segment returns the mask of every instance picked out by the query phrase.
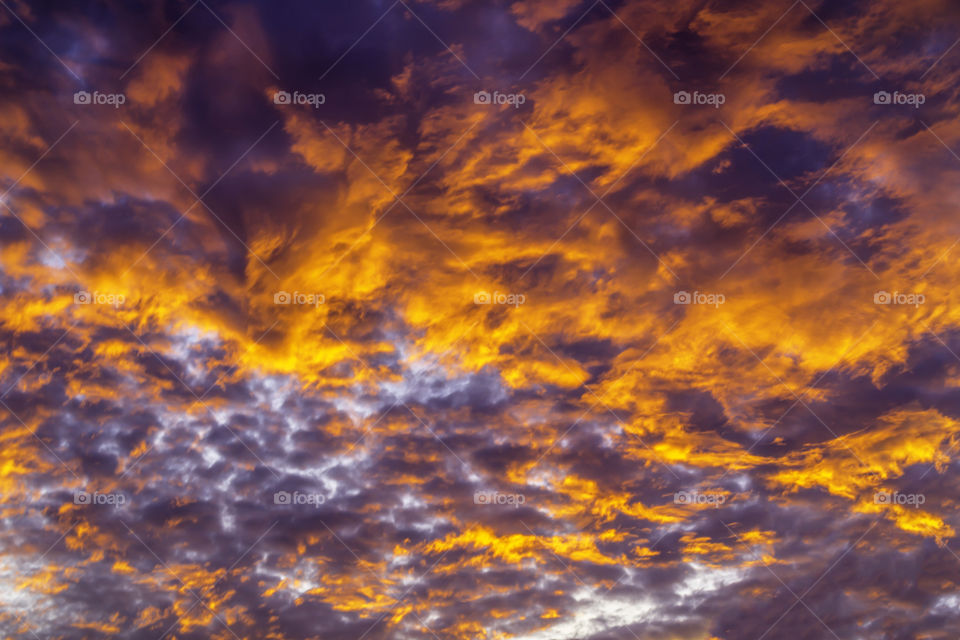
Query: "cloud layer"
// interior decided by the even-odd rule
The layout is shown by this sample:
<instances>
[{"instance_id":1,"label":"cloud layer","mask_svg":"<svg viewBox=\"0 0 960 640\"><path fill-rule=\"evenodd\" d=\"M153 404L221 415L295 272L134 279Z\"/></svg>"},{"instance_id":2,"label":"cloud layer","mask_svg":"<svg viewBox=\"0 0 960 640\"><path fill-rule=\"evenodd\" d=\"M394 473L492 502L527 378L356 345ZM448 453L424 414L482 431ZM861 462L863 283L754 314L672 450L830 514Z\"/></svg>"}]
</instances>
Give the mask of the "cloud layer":
<instances>
[{"instance_id":1,"label":"cloud layer","mask_svg":"<svg viewBox=\"0 0 960 640\"><path fill-rule=\"evenodd\" d=\"M958 269L960 9L945 0L832 3L405 0L343 3L195 2L6 3L0 12L0 475L0 638L539 639L745 640L953 638L960 618L956 457L960 439L960 312L953 312Z\"/></svg>"}]
</instances>

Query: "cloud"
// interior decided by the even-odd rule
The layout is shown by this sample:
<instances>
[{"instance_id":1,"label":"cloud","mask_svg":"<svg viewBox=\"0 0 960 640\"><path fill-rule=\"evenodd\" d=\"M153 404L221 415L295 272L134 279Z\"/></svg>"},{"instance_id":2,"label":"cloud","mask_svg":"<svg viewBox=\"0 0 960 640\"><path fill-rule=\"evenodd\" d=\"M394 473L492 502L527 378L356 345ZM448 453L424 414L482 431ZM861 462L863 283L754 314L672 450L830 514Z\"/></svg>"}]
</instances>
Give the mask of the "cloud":
<instances>
[{"instance_id":1,"label":"cloud","mask_svg":"<svg viewBox=\"0 0 960 640\"><path fill-rule=\"evenodd\" d=\"M0 622L9 637L493 638L628 637L699 640L796 637L935 637L956 620L954 567L958 317L953 308L957 158L955 9L943 2L768 5L426 1L319 8L250 4L36 8L12 2L0 24L4 78L0 83L0 441Z\"/></svg>"}]
</instances>

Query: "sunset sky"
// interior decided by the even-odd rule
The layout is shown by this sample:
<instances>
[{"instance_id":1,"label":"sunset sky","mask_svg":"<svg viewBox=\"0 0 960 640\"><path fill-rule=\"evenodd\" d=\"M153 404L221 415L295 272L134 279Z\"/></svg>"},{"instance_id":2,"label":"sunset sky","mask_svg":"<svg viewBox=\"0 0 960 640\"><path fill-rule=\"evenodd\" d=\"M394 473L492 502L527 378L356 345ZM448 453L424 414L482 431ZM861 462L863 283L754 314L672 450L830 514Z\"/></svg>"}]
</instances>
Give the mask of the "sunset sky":
<instances>
[{"instance_id":1,"label":"sunset sky","mask_svg":"<svg viewBox=\"0 0 960 640\"><path fill-rule=\"evenodd\" d=\"M831 640L954 640L960 636L960 95L960 4L952 0L500 0L0 0L0 640Z\"/></svg>"}]
</instances>

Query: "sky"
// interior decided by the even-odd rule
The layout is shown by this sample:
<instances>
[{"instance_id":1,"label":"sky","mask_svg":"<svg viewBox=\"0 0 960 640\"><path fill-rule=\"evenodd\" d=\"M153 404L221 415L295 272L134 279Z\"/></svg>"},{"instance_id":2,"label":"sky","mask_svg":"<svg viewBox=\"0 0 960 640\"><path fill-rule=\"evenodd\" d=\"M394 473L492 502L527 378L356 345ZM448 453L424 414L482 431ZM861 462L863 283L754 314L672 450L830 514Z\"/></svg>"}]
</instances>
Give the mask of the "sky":
<instances>
[{"instance_id":1,"label":"sky","mask_svg":"<svg viewBox=\"0 0 960 640\"><path fill-rule=\"evenodd\" d=\"M960 6L950 0L335 0L104 0L80 2L0 1L0 639L181 640L947 640L960 630L960 307L956 307L960 248Z\"/></svg>"}]
</instances>

